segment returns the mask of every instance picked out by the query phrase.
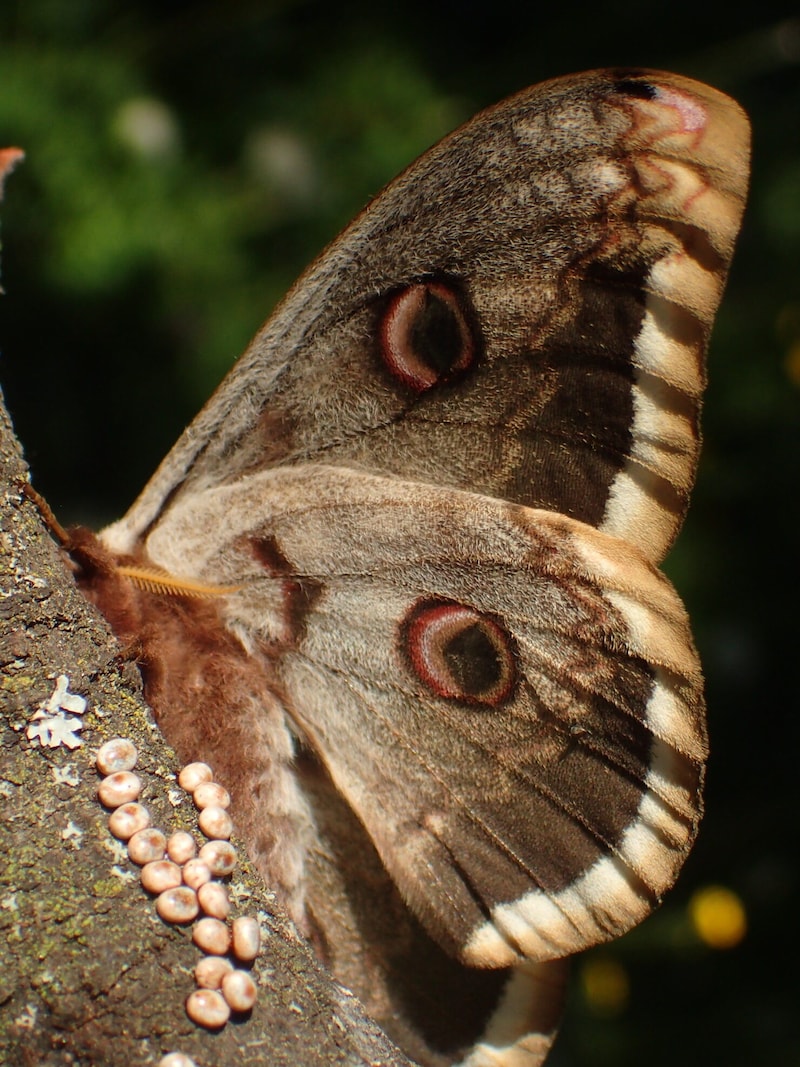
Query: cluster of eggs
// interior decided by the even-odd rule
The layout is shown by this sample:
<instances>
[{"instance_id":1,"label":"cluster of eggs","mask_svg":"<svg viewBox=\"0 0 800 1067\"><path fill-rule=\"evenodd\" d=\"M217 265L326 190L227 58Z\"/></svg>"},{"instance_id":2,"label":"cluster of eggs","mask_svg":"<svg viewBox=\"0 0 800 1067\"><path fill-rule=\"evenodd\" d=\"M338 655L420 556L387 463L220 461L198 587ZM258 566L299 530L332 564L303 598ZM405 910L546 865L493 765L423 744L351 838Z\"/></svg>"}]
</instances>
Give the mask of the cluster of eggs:
<instances>
[{"instance_id":1,"label":"cluster of eggs","mask_svg":"<svg viewBox=\"0 0 800 1067\"><path fill-rule=\"evenodd\" d=\"M260 950L260 932L257 920L246 915L230 920L231 904L227 886L220 880L230 875L236 865L236 852L229 840L233 827L227 810L230 800L227 790L213 780L213 770L205 763L191 763L180 772L177 782L191 795L199 811L198 826L208 840L199 849L193 835L181 830L167 837L162 830L152 826L148 809L138 801L143 783L133 771L139 755L134 744L128 739L116 738L103 745L97 753L96 766L103 777L98 788L99 801L112 810L108 823L111 834L126 842L129 858L141 868L141 885L156 897L155 908L164 922L182 924L193 922L192 940L204 954L195 969L196 990L186 999L186 1012L195 1023L213 1030L224 1026L233 1012L247 1012L256 1001L256 986L249 972L234 966L226 956L231 956L239 963L252 963Z\"/></svg>"}]
</instances>

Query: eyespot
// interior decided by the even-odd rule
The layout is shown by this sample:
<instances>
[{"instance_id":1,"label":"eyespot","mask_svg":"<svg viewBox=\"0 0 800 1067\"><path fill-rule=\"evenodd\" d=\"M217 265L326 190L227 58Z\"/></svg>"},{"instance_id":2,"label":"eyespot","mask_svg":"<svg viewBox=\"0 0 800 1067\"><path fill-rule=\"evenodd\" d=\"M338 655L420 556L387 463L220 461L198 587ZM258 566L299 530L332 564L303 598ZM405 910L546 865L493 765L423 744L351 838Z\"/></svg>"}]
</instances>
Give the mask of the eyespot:
<instances>
[{"instance_id":1,"label":"eyespot","mask_svg":"<svg viewBox=\"0 0 800 1067\"><path fill-rule=\"evenodd\" d=\"M393 296L380 324L380 343L382 358L392 375L414 391L421 392L451 379L469 368L474 363L476 348L473 332L454 289L439 280L415 283L402 289Z\"/></svg>"},{"instance_id":2,"label":"eyespot","mask_svg":"<svg viewBox=\"0 0 800 1067\"><path fill-rule=\"evenodd\" d=\"M407 618L404 628L405 650L413 670L419 680L437 696L495 708L508 699L514 691L517 679L516 650L512 637L494 618L471 607L448 601L424 600L416 604Z\"/></svg>"}]
</instances>

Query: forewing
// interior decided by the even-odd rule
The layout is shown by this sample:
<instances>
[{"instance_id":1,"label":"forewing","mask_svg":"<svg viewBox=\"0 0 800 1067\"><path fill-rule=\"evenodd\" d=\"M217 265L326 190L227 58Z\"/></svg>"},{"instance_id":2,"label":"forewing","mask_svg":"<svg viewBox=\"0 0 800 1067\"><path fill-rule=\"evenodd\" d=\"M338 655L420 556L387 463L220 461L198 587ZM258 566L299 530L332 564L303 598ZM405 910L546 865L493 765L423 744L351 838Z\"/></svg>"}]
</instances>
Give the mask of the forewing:
<instances>
[{"instance_id":1,"label":"forewing","mask_svg":"<svg viewBox=\"0 0 800 1067\"><path fill-rule=\"evenodd\" d=\"M731 99L676 75L603 70L543 84L483 112L437 145L388 186L303 276L161 468L127 517L105 535L112 548L128 552L182 495L270 466L322 462L470 490L566 514L634 542L651 560L660 559L681 524L696 467L704 350L739 226L747 179L748 131L746 118Z\"/></svg>"}]
</instances>

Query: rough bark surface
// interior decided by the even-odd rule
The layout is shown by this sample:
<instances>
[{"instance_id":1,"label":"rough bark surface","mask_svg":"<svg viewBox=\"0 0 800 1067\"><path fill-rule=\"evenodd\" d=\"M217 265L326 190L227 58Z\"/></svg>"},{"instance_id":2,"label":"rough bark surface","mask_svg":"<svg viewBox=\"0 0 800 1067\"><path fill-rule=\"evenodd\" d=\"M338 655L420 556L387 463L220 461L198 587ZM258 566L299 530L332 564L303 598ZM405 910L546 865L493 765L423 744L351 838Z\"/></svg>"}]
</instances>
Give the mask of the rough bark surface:
<instances>
[{"instance_id":1,"label":"rough bark surface","mask_svg":"<svg viewBox=\"0 0 800 1067\"><path fill-rule=\"evenodd\" d=\"M192 972L201 954L191 941L191 928L165 925L156 914L152 897L141 888L137 869L107 829L108 811L98 802L94 752L114 735L132 738L141 753L137 769L144 781L142 800L165 832L196 827L192 801L175 783L177 765L142 701L139 671L123 658L104 621L77 591L64 558L20 488L28 473L0 396L0 926L0 1064L111 1067L154 1065L168 1051L184 1051L201 1067L248 1065L311 1067L338 1064L407 1067L408 1062L368 1018L358 1002L321 970L289 924L277 916L268 891L253 873L239 847L240 864L232 879L236 914L259 915L266 942L253 970L260 996L252 1013L215 1034L196 1027L185 1014L184 1001L194 987ZM44 747L26 736L32 715L51 695L59 675L68 675L70 691L89 699L78 749Z\"/></svg>"}]
</instances>

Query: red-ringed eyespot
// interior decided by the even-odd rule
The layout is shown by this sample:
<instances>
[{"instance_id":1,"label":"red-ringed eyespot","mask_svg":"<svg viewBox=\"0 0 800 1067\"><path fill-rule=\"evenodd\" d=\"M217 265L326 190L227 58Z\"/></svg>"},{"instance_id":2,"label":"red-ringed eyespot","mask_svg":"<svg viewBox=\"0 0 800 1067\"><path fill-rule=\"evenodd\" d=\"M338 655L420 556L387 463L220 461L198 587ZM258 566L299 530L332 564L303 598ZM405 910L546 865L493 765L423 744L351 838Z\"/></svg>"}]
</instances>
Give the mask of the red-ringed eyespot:
<instances>
[{"instance_id":1,"label":"red-ringed eyespot","mask_svg":"<svg viewBox=\"0 0 800 1067\"><path fill-rule=\"evenodd\" d=\"M398 291L391 299L381 321L379 333L382 358L390 373L415 392L422 392L438 384L449 381L472 366L475 360L476 346L474 335L457 295L451 286L439 281L427 281L410 285Z\"/></svg>"},{"instance_id":2,"label":"red-ringed eyespot","mask_svg":"<svg viewBox=\"0 0 800 1067\"><path fill-rule=\"evenodd\" d=\"M422 683L437 696L488 707L497 707L511 696L517 681L516 651L513 639L496 619L471 607L450 601L422 600L416 604L407 618L404 628L405 650L414 672Z\"/></svg>"}]
</instances>

